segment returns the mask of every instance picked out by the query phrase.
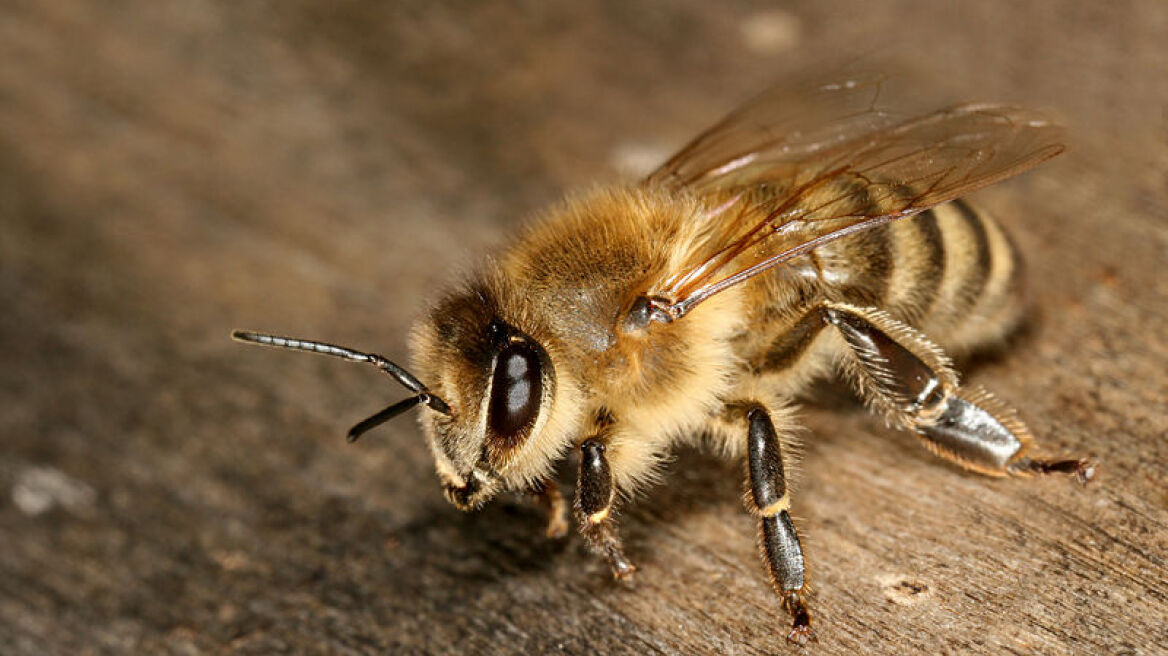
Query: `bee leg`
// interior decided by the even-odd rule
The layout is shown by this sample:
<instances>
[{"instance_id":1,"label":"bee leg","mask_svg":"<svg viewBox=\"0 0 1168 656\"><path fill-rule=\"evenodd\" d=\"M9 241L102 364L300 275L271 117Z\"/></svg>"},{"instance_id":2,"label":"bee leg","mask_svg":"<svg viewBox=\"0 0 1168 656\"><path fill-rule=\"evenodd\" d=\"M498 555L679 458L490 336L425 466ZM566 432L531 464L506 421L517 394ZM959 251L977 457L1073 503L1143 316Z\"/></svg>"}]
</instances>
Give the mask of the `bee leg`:
<instances>
[{"instance_id":1,"label":"bee leg","mask_svg":"<svg viewBox=\"0 0 1168 656\"><path fill-rule=\"evenodd\" d=\"M569 527L567 515L567 505L556 481L549 478L539 482L527 491L547 513L548 519L545 533L548 538L555 539L563 538L567 534Z\"/></svg>"},{"instance_id":2,"label":"bee leg","mask_svg":"<svg viewBox=\"0 0 1168 656\"><path fill-rule=\"evenodd\" d=\"M625 581L632 579L636 568L625 556L611 513L615 494L612 475L605 453L605 445L598 439L589 439L580 444L581 457L575 507L581 532L591 551L606 558L610 565L614 578Z\"/></svg>"},{"instance_id":3,"label":"bee leg","mask_svg":"<svg viewBox=\"0 0 1168 656\"><path fill-rule=\"evenodd\" d=\"M1014 410L983 389L968 390L959 387L956 374L941 349L924 335L881 311L830 303L825 305L825 320L840 331L856 357L849 362L851 377L868 404L886 417L891 424L916 433L931 451L973 471L995 476L1058 473L1072 473L1084 484L1094 476L1094 467L1088 459L1054 460L1032 460L1025 455L1034 440Z\"/></svg>"},{"instance_id":4,"label":"bee leg","mask_svg":"<svg viewBox=\"0 0 1168 656\"><path fill-rule=\"evenodd\" d=\"M801 545L789 514L790 498L782 462L780 440L770 416L763 406L753 403L746 412L748 426L749 478L751 494L749 498L752 512L759 517L761 549L774 589L793 618L792 630L786 636L788 641L801 645L815 639L810 614L803 602L804 586L804 563Z\"/></svg>"}]
</instances>

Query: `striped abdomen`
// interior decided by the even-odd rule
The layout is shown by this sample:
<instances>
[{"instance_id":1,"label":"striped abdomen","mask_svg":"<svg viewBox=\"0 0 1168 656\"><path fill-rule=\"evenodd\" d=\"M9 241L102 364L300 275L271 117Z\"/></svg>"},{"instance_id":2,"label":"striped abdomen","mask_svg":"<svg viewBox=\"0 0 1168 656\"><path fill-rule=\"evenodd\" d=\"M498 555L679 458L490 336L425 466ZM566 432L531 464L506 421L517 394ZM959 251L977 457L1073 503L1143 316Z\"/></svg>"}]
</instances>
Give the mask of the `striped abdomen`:
<instances>
[{"instance_id":1,"label":"striped abdomen","mask_svg":"<svg viewBox=\"0 0 1168 656\"><path fill-rule=\"evenodd\" d=\"M945 348L960 353L1000 339L1016 324L1021 312L1021 264L1016 250L998 223L960 199L904 220L894 222L813 251L810 258L819 275L823 291L829 298L863 306L881 308L923 331Z\"/></svg>"}]
</instances>

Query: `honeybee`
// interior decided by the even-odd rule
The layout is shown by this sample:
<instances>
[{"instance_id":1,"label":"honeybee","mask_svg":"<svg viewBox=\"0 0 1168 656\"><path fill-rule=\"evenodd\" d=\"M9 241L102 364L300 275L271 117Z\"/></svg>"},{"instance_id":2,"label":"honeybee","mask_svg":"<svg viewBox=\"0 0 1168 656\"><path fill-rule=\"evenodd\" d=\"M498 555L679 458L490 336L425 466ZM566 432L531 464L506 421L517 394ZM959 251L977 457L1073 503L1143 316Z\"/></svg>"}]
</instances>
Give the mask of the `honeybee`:
<instances>
[{"instance_id":1,"label":"honeybee","mask_svg":"<svg viewBox=\"0 0 1168 656\"><path fill-rule=\"evenodd\" d=\"M1064 472L1086 483L1095 471L1088 459L1048 460L1029 457L1033 439L1013 409L984 390L962 387L948 353L965 353L999 341L1017 325L1023 309L1019 254L1000 225L959 197L1031 168L1063 151L1061 128L1039 114L1004 104L960 104L919 116L883 108L884 75L843 74L796 90L765 92L707 130L640 183L579 193L547 209L466 280L443 295L411 331L412 373L382 356L315 341L236 330L236 340L328 355L376 366L414 393L352 427L349 440L416 406L448 500L462 510L476 509L503 490L527 491L549 509L548 535L561 536L568 528L568 507L553 478L556 464L574 451L580 460L573 514L589 549L607 560L616 579L627 579L636 572L617 535L614 507L654 479L662 459L679 443L701 442L728 456L746 459L747 509L758 518L762 557L781 604L793 617L787 640L801 644L814 637L805 591L804 555L790 513L784 440L797 429L792 403L812 381L842 373L868 407L945 459L984 475L1011 476Z\"/></svg>"}]
</instances>

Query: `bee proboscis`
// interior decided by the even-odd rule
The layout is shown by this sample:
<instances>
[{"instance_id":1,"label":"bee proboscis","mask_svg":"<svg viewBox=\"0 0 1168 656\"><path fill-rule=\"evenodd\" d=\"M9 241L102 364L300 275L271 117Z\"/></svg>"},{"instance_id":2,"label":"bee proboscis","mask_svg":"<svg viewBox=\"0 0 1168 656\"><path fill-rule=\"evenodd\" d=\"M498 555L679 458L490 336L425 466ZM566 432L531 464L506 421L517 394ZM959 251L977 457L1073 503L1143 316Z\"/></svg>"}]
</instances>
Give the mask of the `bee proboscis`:
<instances>
[{"instance_id":1,"label":"bee proboscis","mask_svg":"<svg viewBox=\"0 0 1168 656\"><path fill-rule=\"evenodd\" d=\"M894 427L916 434L931 451L970 470L995 476L1066 472L1089 481L1094 467L1085 459L1045 460L1028 457L1033 439L1013 409L987 392L961 386L948 353L971 351L1002 340L1022 316L1019 255L999 223L959 198L972 191L1022 172L1063 151L1061 129L1040 114L1004 104L961 104L921 115L905 115L882 106L883 75L853 73L806 86L789 95L774 89L756 98L701 135L642 182L576 194L545 211L469 278L442 296L411 333L413 373L381 356L319 342L236 330L235 339L375 364L415 394L355 425L349 440L411 408L422 407L421 423L448 499L462 510L475 509L504 489L530 492L549 508L549 536L567 531L567 506L553 479L556 464L575 450L580 460L574 507L579 528L590 549L607 560L617 579L634 574L615 527L613 506L653 479L659 463L678 443L702 440L726 455L747 459L748 509L758 517L763 558L776 592L794 620L787 639L800 643L814 637L806 601L803 553L793 522L782 444L797 427L791 410L795 397L816 379L842 373L869 407Z\"/></svg>"}]
</instances>

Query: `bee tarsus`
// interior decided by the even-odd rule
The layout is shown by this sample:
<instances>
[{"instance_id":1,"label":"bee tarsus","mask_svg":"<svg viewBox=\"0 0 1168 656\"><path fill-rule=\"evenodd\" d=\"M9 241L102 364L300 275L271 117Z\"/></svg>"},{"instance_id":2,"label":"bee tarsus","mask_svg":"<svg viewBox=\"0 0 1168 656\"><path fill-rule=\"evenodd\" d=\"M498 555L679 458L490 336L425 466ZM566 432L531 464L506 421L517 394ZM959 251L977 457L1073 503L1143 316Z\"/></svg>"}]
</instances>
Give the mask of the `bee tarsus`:
<instances>
[{"instance_id":1,"label":"bee tarsus","mask_svg":"<svg viewBox=\"0 0 1168 656\"><path fill-rule=\"evenodd\" d=\"M547 522L545 534L549 539L559 539L564 537L568 534L570 527L568 518L567 505L558 485L555 481L549 478L541 481L527 491L547 513Z\"/></svg>"},{"instance_id":2,"label":"bee tarsus","mask_svg":"<svg viewBox=\"0 0 1168 656\"><path fill-rule=\"evenodd\" d=\"M798 592L789 592L783 598L782 604L793 616L792 629L786 634L786 641L801 646L805 645L809 642L814 642L818 640L816 634L811 625L811 617Z\"/></svg>"}]
</instances>

